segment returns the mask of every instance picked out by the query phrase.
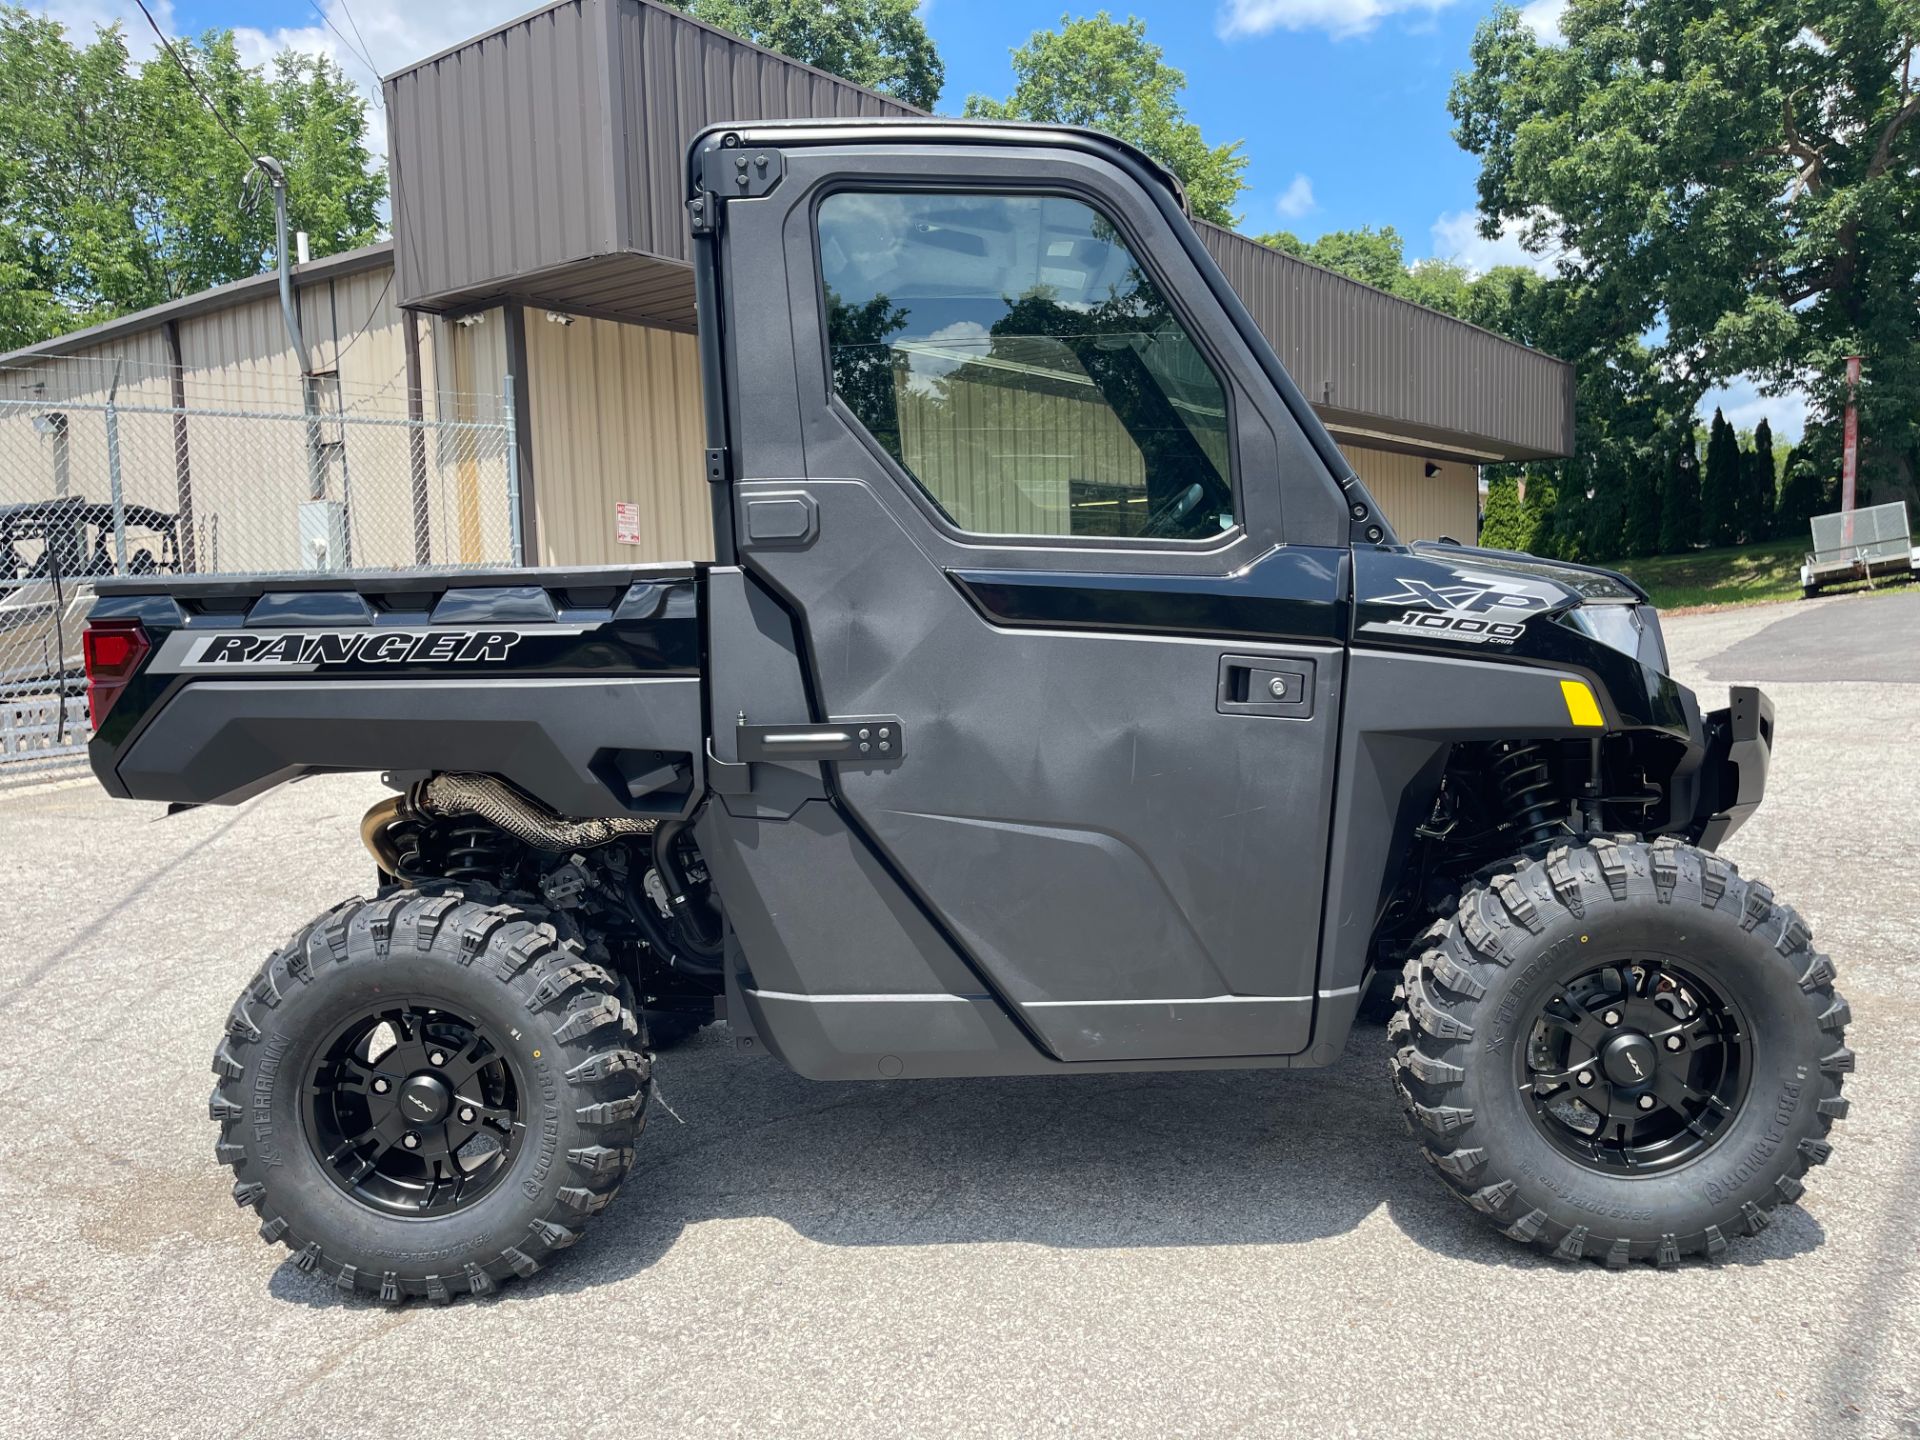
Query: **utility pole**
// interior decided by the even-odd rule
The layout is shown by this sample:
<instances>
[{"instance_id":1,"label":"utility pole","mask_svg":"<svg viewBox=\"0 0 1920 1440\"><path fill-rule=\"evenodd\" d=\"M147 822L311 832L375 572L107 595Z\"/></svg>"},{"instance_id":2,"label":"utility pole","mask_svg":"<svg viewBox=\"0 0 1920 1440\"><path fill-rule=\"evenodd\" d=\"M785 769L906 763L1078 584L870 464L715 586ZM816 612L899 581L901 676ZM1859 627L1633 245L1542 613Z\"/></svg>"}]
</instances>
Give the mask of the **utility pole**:
<instances>
[{"instance_id":1,"label":"utility pole","mask_svg":"<svg viewBox=\"0 0 1920 1440\"><path fill-rule=\"evenodd\" d=\"M1849 355L1846 362L1847 401L1844 413L1844 437L1841 506L1843 517L1843 544L1852 546L1854 529L1853 514L1855 509L1858 447L1857 389L1861 373L1862 356Z\"/></svg>"}]
</instances>

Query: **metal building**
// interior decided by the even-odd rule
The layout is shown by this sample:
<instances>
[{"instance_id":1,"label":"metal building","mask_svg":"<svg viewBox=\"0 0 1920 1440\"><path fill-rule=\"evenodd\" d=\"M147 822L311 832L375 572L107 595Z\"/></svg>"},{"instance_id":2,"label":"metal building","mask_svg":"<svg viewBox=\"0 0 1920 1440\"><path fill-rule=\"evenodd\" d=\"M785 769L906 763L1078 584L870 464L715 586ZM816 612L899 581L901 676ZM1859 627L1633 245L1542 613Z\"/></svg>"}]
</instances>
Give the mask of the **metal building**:
<instances>
[{"instance_id":1,"label":"metal building","mask_svg":"<svg viewBox=\"0 0 1920 1440\"><path fill-rule=\"evenodd\" d=\"M651 0L564 0L400 71L384 82L391 141L393 242L300 266L297 289L317 368L333 370L340 408L432 418L510 385L519 529L529 563L596 563L707 556L710 542L682 169L687 140L706 124L727 120L916 114L898 102L742 41ZM1573 370L1565 363L1208 225L1205 242L1402 535L1474 537L1479 463L1560 456L1573 448ZM55 363L69 392L77 359L103 373L116 362L184 405L203 387L297 383L299 369L282 335L271 276L229 285L0 358L0 401L46 394ZM362 555L427 556L444 560L450 518L434 515L415 460L416 533L362 546ZM192 485L199 496L259 483L259 466L244 456L194 456ZM140 503L176 504L165 492Z\"/></svg>"}]
</instances>

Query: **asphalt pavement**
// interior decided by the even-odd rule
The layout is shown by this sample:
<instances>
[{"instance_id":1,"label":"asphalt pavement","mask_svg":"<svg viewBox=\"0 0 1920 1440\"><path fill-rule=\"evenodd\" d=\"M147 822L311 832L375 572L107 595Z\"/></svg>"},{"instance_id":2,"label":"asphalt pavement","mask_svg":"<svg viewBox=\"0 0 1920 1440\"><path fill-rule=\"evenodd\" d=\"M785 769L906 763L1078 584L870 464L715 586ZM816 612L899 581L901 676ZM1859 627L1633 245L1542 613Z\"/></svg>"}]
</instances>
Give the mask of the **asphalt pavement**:
<instances>
[{"instance_id":1,"label":"asphalt pavement","mask_svg":"<svg viewBox=\"0 0 1920 1440\"><path fill-rule=\"evenodd\" d=\"M1677 673L1715 701L1729 681L1760 680L1777 703L1777 749L1768 800L1728 852L1808 917L1854 1009L1852 1111L1802 1203L1724 1258L1665 1273L1562 1266L1518 1249L1445 1194L1407 1140L1387 1082L1383 1032L1364 1028L1333 1070L827 1086L736 1055L715 1030L660 1061L662 1099L617 1204L552 1270L485 1300L390 1310L319 1285L258 1239L212 1158L208 1062L230 1001L266 952L307 918L368 882L356 821L379 787L341 776L170 819L77 784L0 792L0 874L8 942L0 952L0 1332L6 1378L0 1435L522 1436L1225 1435L1920 1436L1920 856L1908 827L1920 809L1919 595L1827 599L1669 620Z\"/></svg>"}]
</instances>

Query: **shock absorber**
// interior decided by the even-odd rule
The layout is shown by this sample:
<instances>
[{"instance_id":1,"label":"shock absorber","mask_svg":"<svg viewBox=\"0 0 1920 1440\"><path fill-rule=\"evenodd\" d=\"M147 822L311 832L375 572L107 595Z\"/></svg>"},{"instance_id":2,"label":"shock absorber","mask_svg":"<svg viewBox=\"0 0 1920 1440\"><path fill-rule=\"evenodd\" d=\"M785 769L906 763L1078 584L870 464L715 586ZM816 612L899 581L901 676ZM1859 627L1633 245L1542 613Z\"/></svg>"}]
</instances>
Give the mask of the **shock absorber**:
<instances>
[{"instance_id":1,"label":"shock absorber","mask_svg":"<svg viewBox=\"0 0 1920 1440\"><path fill-rule=\"evenodd\" d=\"M1494 783L1507 817L1520 832L1523 844L1532 845L1564 832L1562 808L1550 764L1541 746L1532 742L1499 742L1495 747L1490 769Z\"/></svg>"},{"instance_id":2,"label":"shock absorber","mask_svg":"<svg viewBox=\"0 0 1920 1440\"><path fill-rule=\"evenodd\" d=\"M454 822L441 832L444 858L441 870L445 877L454 881L498 883L503 871L512 859L512 847L504 834L489 824L470 822Z\"/></svg>"}]
</instances>

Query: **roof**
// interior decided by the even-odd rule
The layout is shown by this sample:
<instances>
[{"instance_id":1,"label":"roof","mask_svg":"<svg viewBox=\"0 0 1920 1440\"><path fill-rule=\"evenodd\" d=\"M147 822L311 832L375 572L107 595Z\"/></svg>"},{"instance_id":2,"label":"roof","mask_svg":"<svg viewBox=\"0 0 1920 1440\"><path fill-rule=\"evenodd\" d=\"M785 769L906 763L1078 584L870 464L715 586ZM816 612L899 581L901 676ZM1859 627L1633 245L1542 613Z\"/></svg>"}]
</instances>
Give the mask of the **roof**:
<instances>
[{"instance_id":1,"label":"roof","mask_svg":"<svg viewBox=\"0 0 1920 1440\"><path fill-rule=\"evenodd\" d=\"M150 330L169 321L180 321L242 304L277 293L279 273L275 270L218 286L1 354L0 367L24 364L34 360L71 354L125 336ZM390 240L324 257L293 267L293 281L296 289L391 264L393 245Z\"/></svg>"}]
</instances>

